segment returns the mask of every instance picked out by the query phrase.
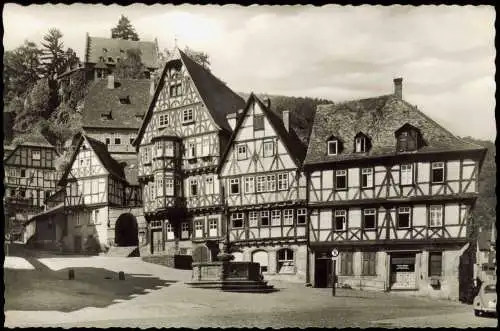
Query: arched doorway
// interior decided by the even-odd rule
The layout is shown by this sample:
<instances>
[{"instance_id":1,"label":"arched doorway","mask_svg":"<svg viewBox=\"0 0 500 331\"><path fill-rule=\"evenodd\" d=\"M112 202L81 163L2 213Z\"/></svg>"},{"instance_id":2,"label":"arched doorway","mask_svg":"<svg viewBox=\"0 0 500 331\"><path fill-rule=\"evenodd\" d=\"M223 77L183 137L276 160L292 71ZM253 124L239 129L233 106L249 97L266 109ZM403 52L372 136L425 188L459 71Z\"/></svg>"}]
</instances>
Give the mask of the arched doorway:
<instances>
[{"instance_id":1,"label":"arched doorway","mask_svg":"<svg viewBox=\"0 0 500 331\"><path fill-rule=\"evenodd\" d=\"M210 257L211 258L209 249L204 245L199 245L201 246L197 246L193 251L192 258L193 258L193 262L209 262L211 261Z\"/></svg>"},{"instance_id":2,"label":"arched doorway","mask_svg":"<svg viewBox=\"0 0 500 331\"><path fill-rule=\"evenodd\" d=\"M262 272L267 272L269 263L268 254L267 252L262 250L259 250L252 253L252 262L256 262L260 264L260 268L262 274Z\"/></svg>"},{"instance_id":3,"label":"arched doorway","mask_svg":"<svg viewBox=\"0 0 500 331\"><path fill-rule=\"evenodd\" d=\"M125 213L120 215L116 222L115 227L115 245L124 247L125 246L138 246L138 228L137 221L134 215L129 213Z\"/></svg>"}]
</instances>

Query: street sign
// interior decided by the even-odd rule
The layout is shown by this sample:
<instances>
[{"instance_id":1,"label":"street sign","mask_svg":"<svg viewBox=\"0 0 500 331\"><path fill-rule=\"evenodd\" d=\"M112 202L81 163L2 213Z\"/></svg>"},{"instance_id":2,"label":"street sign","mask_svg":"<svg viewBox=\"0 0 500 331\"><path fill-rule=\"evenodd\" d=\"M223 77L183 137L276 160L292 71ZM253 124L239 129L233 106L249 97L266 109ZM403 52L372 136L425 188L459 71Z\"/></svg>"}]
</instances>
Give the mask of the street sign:
<instances>
[{"instance_id":1,"label":"street sign","mask_svg":"<svg viewBox=\"0 0 500 331\"><path fill-rule=\"evenodd\" d=\"M339 256L339 252L335 247L331 252L332 258L337 258Z\"/></svg>"}]
</instances>

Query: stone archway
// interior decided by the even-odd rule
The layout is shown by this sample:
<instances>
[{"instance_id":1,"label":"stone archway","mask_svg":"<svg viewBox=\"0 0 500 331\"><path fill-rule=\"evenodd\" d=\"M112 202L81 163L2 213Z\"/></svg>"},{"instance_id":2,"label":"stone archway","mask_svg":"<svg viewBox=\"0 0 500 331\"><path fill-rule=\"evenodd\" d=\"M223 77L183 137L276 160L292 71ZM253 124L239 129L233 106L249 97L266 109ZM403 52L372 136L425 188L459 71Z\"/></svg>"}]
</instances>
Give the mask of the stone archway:
<instances>
[{"instance_id":1,"label":"stone archway","mask_svg":"<svg viewBox=\"0 0 500 331\"><path fill-rule=\"evenodd\" d=\"M124 213L119 216L116 222L115 227L115 245L123 247L126 246L138 246L138 226L137 221L135 216L129 213Z\"/></svg>"}]
</instances>

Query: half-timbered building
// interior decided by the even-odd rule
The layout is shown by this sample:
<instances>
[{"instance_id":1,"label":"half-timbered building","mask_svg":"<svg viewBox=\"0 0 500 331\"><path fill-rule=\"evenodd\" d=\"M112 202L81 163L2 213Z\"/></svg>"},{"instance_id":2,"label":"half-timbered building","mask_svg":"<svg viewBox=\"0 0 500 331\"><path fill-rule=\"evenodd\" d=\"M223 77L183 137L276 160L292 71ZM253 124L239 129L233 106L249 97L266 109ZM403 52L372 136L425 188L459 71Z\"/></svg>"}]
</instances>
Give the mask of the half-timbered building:
<instances>
[{"instance_id":1,"label":"half-timbered building","mask_svg":"<svg viewBox=\"0 0 500 331\"><path fill-rule=\"evenodd\" d=\"M472 277L472 262L470 258L471 212L478 194L478 177L486 149L459 139L412 105L402 99L402 79L395 79L395 94L317 107L305 163L305 171L308 177L308 196L310 215L308 236L311 250L310 261L311 283L318 287L330 286L331 249L336 248L341 252L338 263L339 282L357 288L369 288L394 291L403 290L456 299L465 281Z\"/></svg>"},{"instance_id":2,"label":"half-timbered building","mask_svg":"<svg viewBox=\"0 0 500 331\"><path fill-rule=\"evenodd\" d=\"M137 148L139 161L139 177L143 190L144 210L148 224L150 248L149 253L162 253L170 250L174 254L189 254L194 247L206 243L216 252L223 228L221 216L222 205L220 187L216 171L222 152L226 146L231 133L231 128L226 118L226 114L235 113L245 105L244 100L235 93L209 71L194 61L178 49L167 62L162 72L151 103L134 144Z\"/></svg>"},{"instance_id":3,"label":"half-timbered building","mask_svg":"<svg viewBox=\"0 0 500 331\"><path fill-rule=\"evenodd\" d=\"M13 146L11 150L6 152L4 159L4 165L5 175L4 179L5 191L5 218L13 228L8 230L15 235L13 239L27 241L29 233L24 233L24 224L34 215L44 210L45 199L53 193L56 189L56 184L54 160L57 155L54 147L40 134L35 132L26 137L23 143Z\"/></svg>"},{"instance_id":4,"label":"half-timbered building","mask_svg":"<svg viewBox=\"0 0 500 331\"><path fill-rule=\"evenodd\" d=\"M229 238L234 250L235 261L251 261L260 263L261 270L267 279L278 279L305 282L307 255L306 226L307 213L306 196L306 178L300 169L305 156L305 148L289 124L289 112L285 111L281 114L277 114L270 109L269 100L265 105L255 95L251 94L242 112L228 115L230 123L235 123L234 131L221 160L219 174L227 205L227 216L229 220Z\"/></svg>"},{"instance_id":5,"label":"half-timbered building","mask_svg":"<svg viewBox=\"0 0 500 331\"><path fill-rule=\"evenodd\" d=\"M91 137L82 135L68 167L60 180L59 185L65 188L64 200L65 224L62 231L64 247L68 250L78 252L85 250L95 252L106 250L113 246L137 247L141 241L141 233L144 234L144 219L142 215L142 193L136 177L137 168L135 159L119 162L110 155L105 144Z\"/></svg>"}]
</instances>

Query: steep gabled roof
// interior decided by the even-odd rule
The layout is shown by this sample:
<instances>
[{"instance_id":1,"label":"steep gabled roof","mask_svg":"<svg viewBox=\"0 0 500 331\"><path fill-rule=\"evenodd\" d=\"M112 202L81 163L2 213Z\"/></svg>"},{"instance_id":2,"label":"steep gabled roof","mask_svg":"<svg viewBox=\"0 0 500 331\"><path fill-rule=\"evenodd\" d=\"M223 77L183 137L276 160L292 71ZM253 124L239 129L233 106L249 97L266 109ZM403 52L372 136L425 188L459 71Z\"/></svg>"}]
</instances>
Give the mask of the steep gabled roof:
<instances>
[{"instance_id":1,"label":"steep gabled roof","mask_svg":"<svg viewBox=\"0 0 500 331\"><path fill-rule=\"evenodd\" d=\"M222 129L228 132L232 131L226 118L226 115L237 111L245 106L245 101L239 95L234 92L208 70L194 61L178 48L179 58L182 62L191 78L200 97L216 124ZM164 86L166 74L169 67L169 62L164 67L159 81L145 117L139 130L137 138L133 143L134 147L141 140L145 130L153 114L154 107L159 96Z\"/></svg>"},{"instance_id":2,"label":"steep gabled roof","mask_svg":"<svg viewBox=\"0 0 500 331\"><path fill-rule=\"evenodd\" d=\"M406 124L416 127L422 134L425 145L413 153L421 153L472 150L485 150L481 146L466 142L455 136L409 103L392 95L386 95L377 97L326 105L319 105L316 112L309 142L305 164L314 164L353 159L396 155L396 139L395 132ZM371 139L371 150L367 153L354 153L354 138L360 130ZM341 138L345 143L344 151L337 155L331 156L327 155L326 146L326 140L332 135Z\"/></svg>"},{"instance_id":3,"label":"steep gabled roof","mask_svg":"<svg viewBox=\"0 0 500 331\"><path fill-rule=\"evenodd\" d=\"M290 155L298 167L302 165L306 152L305 147L302 142L295 133L291 127L289 132L286 129L281 118L276 113L272 111L265 105L262 102L255 94L251 93L247 101L242 113L238 115L237 122L234 130L225 149L220 161L218 170L221 170L238 132L245 119L245 117L253 103L258 103L263 112Z\"/></svg>"},{"instance_id":4,"label":"steep gabled roof","mask_svg":"<svg viewBox=\"0 0 500 331\"><path fill-rule=\"evenodd\" d=\"M121 128L138 129L146 112L149 102L151 99L149 90L151 82L149 79L119 79L115 78L115 88L111 89L107 88L108 80L104 79L97 82L90 88L84 102L82 124L84 128ZM129 103L121 103L119 98L128 98ZM102 117L108 114L112 115L109 117Z\"/></svg>"},{"instance_id":5,"label":"steep gabled roof","mask_svg":"<svg viewBox=\"0 0 500 331\"><path fill-rule=\"evenodd\" d=\"M126 178L123 167L110 155L105 144L97 140L85 135L82 135L78 144L74 151L70 161L61 179L57 185L63 186L65 183L70 172L72 166L77 156L84 141L87 141L90 147L94 152L97 156L101 162L103 166L109 174L120 180L126 181Z\"/></svg>"},{"instance_id":6,"label":"steep gabled roof","mask_svg":"<svg viewBox=\"0 0 500 331\"><path fill-rule=\"evenodd\" d=\"M88 63L97 64L102 56L107 63L109 57L114 58L112 64L116 64L118 58L124 59L127 49L140 49L141 53L141 59L145 66L150 69L155 69L159 68L159 60L157 48L155 42L145 41L138 41L97 37L92 37L88 36L86 54L86 62Z\"/></svg>"}]
</instances>

